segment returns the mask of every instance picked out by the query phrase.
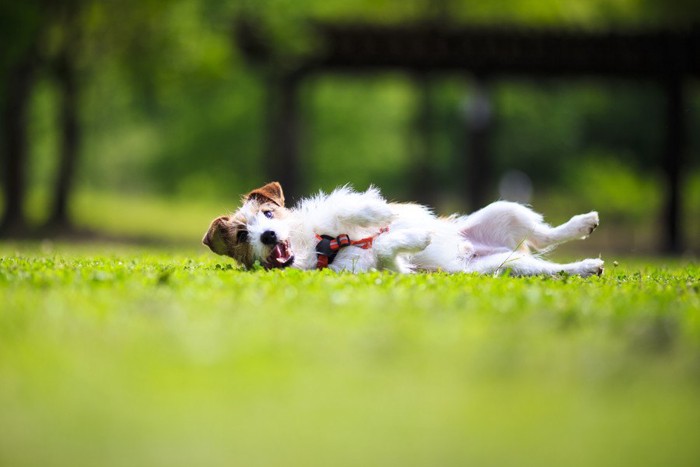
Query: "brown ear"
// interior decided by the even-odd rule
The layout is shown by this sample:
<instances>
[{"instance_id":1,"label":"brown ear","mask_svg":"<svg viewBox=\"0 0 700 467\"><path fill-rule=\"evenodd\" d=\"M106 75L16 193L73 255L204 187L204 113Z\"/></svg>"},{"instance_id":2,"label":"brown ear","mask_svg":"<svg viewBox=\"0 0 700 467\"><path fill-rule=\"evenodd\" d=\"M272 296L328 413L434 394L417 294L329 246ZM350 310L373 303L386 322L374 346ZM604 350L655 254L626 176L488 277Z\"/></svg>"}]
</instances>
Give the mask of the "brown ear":
<instances>
[{"instance_id":1,"label":"brown ear","mask_svg":"<svg viewBox=\"0 0 700 467\"><path fill-rule=\"evenodd\" d=\"M263 186L252 191L243 197L246 200L251 198L255 199L259 199L263 201L270 201L281 207L284 207L285 200L281 185L277 182L271 182Z\"/></svg>"},{"instance_id":2,"label":"brown ear","mask_svg":"<svg viewBox=\"0 0 700 467\"><path fill-rule=\"evenodd\" d=\"M226 242L224 238L225 233L226 223L231 219L227 216L221 216L213 220L209 228L202 241L202 243L210 248L215 253L221 255L226 254Z\"/></svg>"}]
</instances>

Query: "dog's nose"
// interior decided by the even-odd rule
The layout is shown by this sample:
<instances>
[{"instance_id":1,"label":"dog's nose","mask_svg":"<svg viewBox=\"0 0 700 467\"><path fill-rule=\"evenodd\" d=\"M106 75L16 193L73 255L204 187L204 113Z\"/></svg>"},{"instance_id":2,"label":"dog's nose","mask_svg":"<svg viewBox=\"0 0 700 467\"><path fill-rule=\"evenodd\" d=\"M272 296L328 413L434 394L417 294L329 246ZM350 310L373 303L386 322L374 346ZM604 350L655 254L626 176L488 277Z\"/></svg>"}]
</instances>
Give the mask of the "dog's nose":
<instances>
[{"instance_id":1,"label":"dog's nose","mask_svg":"<svg viewBox=\"0 0 700 467\"><path fill-rule=\"evenodd\" d=\"M275 232L273 231L269 231L269 230L262 233L261 238L262 243L266 245L273 245L277 243L277 237Z\"/></svg>"}]
</instances>

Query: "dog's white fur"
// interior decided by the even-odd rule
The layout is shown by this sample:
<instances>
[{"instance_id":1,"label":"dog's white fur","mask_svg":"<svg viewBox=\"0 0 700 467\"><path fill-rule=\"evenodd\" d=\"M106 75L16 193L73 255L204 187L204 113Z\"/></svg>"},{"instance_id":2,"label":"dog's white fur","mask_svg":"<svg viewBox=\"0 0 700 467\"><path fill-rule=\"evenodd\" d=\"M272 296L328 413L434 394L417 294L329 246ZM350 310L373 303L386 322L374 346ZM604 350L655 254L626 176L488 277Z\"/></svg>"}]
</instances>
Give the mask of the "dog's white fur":
<instances>
[{"instance_id":1,"label":"dog's white fur","mask_svg":"<svg viewBox=\"0 0 700 467\"><path fill-rule=\"evenodd\" d=\"M508 271L516 275L528 275L565 273L586 276L603 273L602 259L591 259L565 264L552 263L542 258L540 254L563 242L587 237L599 224L597 211L575 216L556 228L544 223L542 216L522 205L499 200L470 215L456 215L440 219L428 208L419 204L388 203L374 186L360 193L345 185L328 194L322 192L301 202L295 207L269 218L259 209L260 199L248 197L236 215L245 220L252 257L264 263L274 246L262 242L264 232L273 232L279 242L287 242L295 256L291 267L308 270L317 268L317 234L335 237L344 233L354 240L375 236L372 247L368 249L351 246L340 249L329 268L336 271L360 272L375 269L387 269L399 272L429 271L493 273ZM217 253L237 257L211 245L214 222L204 241ZM388 231L377 235L382 227L388 227Z\"/></svg>"}]
</instances>

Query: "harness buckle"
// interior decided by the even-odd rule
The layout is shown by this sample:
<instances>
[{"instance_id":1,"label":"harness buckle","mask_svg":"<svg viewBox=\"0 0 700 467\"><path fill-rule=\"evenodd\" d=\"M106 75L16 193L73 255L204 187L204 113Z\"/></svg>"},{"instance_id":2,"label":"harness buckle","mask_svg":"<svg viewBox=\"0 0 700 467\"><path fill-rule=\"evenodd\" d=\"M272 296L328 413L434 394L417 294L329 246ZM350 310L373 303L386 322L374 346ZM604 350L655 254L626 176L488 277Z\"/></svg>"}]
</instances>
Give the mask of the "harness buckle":
<instances>
[{"instance_id":1,"label":"harness buckle","mask_svg":"<svg viewBox=\"0 0 700 467\"><path fill-rule=\"evenodd\" d=\"M351 245L351 241L348 235L346 234L340 234L336 239L339 246L340 247L344 247L349 246Z\"/></svg>"}]
</instances>

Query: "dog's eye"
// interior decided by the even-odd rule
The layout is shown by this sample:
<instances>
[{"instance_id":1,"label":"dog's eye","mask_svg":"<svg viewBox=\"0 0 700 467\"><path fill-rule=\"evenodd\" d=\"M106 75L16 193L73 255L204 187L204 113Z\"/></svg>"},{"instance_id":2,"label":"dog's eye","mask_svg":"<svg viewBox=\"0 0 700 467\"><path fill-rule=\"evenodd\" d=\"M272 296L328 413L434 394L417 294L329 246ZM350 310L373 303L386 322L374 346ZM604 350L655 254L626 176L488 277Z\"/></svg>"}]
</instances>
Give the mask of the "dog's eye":
<instances>
[{"instance_id":1,"label":"dog's eye","mask_svg":"<svg viewBox=\"0 0 700 467\"><path fill-rule=\"evenodd\" d=\"M266 210L262 213L268 218L273 218L273 212L269 210Z\"/></svg>"},{"instance_id":2,"label":"dog's eye","mask_svg":"<svg viewBox=\"0 0 700 467\"><path fill-rule=\"evenodd\" d=\"M239 230L236 235L237 239L238 242L241 243L247 242L248 238L248 232L245 230Z\"/></svg>"}]
</instances>

